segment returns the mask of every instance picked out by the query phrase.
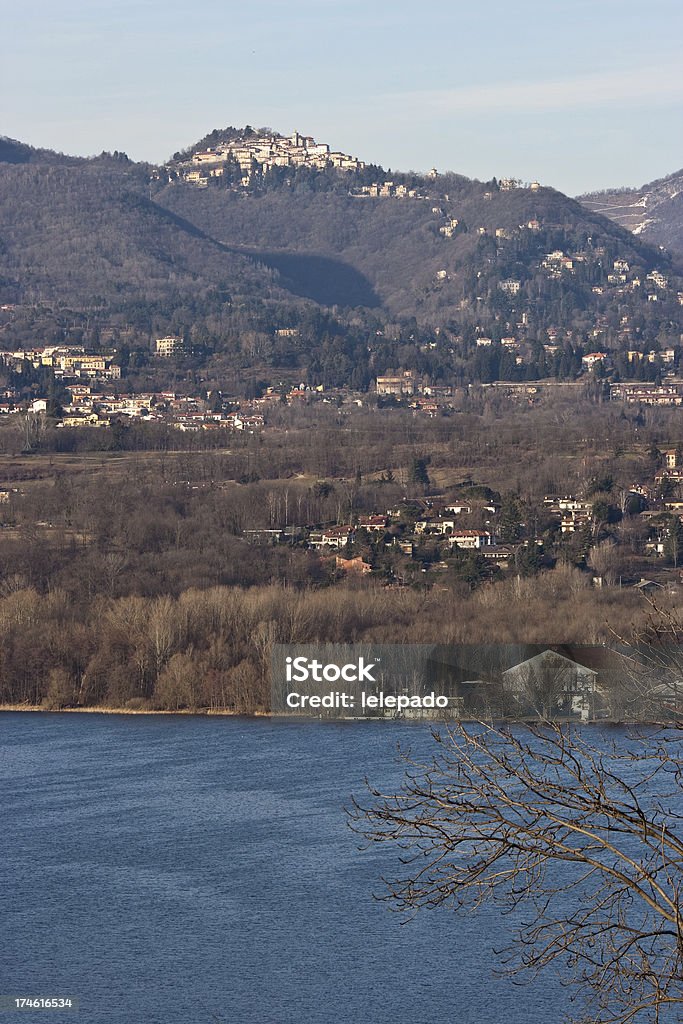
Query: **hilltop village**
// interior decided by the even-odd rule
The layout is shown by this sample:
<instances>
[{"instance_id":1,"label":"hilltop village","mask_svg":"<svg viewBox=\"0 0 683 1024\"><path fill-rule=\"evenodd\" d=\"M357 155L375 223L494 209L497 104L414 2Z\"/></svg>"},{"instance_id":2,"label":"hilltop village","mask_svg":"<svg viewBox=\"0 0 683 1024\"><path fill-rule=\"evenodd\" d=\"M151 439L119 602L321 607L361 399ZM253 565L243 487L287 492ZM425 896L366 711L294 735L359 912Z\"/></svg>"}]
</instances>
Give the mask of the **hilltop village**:
<instances>
[{"instance_id":1,"label":"hilltop village","mask_svg":"<svg viewBox=\"0 0 683 1024\"><path fill-rule=\"evenodd\" d=\"M248 128L244 132L236 133L236 137L219 142L213 146L193 152L190 158L167 165L166 172L173 181L177 174L183 181L205 188L211 179L221 179L230 168L238 168L240 172L239 183L246 188L253 184L254 171L262 172L275 168L305 168L323 170L334 167L339 170L358 171L365 168L365 162L341 152L331 150L329 145L316 142L314 138L295 132L288 138L273 132L265 131L256 132Z\"/></svg>"}]
</instances>

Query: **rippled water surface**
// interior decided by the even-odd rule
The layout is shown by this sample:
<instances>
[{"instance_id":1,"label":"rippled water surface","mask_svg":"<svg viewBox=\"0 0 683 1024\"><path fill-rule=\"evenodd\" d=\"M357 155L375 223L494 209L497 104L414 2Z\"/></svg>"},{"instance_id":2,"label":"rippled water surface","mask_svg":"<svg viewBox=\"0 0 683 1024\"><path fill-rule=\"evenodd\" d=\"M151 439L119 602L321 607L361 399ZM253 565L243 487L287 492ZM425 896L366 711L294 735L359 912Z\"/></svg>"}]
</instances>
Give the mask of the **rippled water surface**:
<instances>
[{"instance_id":1,"label":"rippled water surface","mask_svg":"<svg viewBox=\"0 0 683 1024\"><path fill-rule=\"evenodd\" d=\"M0 986L1 995L70 995L81 999L78 1016L42 1011L39 1020L77 1020L84 1024L167 1024L363 1022L485 1024L532 1024L558 1020L567 995L551 980L522 988L492 977L493 949L506 923L491 911L459 919L446 911L420 914L408 923L371 897L394 862L388 849L360 850L342 812L352 793L362 794L365 775L380 786L395 786L403 772L396 760L396 742L426 751L431 743L428 728L394 723L320 724L201 717L27 714L0 715L0 763L2 943Z\"/></svg>"}]
</instances>

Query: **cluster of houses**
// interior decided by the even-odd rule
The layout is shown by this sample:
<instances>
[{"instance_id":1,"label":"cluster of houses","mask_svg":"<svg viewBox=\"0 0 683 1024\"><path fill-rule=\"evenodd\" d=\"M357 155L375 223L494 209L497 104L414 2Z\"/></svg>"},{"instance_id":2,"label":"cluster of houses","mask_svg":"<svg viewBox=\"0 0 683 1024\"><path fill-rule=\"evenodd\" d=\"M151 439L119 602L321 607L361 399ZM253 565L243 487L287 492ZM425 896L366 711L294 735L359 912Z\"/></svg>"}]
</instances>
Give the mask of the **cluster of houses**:
<instances>
[{"instance_id":1,"label":"cluster of houses","mask_svg":"<svg viewBox=\"0 0 683 1024\"><path fill-rule=\"evenodd\" d=\"M353 198L373 197L374 198L425 199L429 198L423 191L387 180L380 183L374 183L367 185L359 186L350 190L349 195Z\"/></svg>"},{"instance_id":2,"label":"cluster of houses","mask_svg":"<svg viewBox=\"0 0 683 1024\"><path fill-rule=\"evenodd\" d=\"M504 523L500 506L483 498L447 498L440 495L405 499L385 511L357 514L344 523L246 529L245 536L252 544L299 544L329 559L343 574L370 574L373 570L369 557L385 571L382 559L376 560L377 551L386 550L422 564L422 571L429 573L449 567L448 558L459 552L477 555L482 573L487 574L486 565L507 569L517 566L521 548L542 555L543 543L528 522ZM662 467L655 475L652 484L636 484L622 495L622 506L641 523L639 554L630 574L620 579L620 585L631 585L643 590L678 585L680 574L676 554L672 555L672 523L683 523L683 501L674 497L683 482L683 447L662 452ZM546 496L538 511L546 531L553 522L558 536L585 535L589 545L596 544L611 515L603 500L598 511L594 501L574 494ZM602 587L605 579L596 575L593 584ZM405 579L400 568L393 573L397 580ZM670 561L658 565L666 555ZM651 578L641 576L644 570Z\"/></svg>"},{"instance_id":3,"label":"cluster of houses","mask_svg":"<svg viewBox=\"0 0 683 1024\"><path fill-rule=\"evenodd\" d=\"M663 467L654 474L653 484L634 484L628 492L624 492L624 506L632 498L641 509L637 517L645 527L642 549L642 554L656 561L673 554L674 568L677 572L677 559L672 543L672 522L683 523L683 501L672 497L683 482L683 448L665 450L662 454ZM559 523L562 534L571 534L596 528L594 502L570 495L561 498L549 496L544 499L545 510ZM640 589L665 587L666 580L658 581L641 577L634 585ZM602 586L602 580L593 581Z\"/></svg>"},{"instance_id":4,"label":"cluster of houses","mask_svg":"<svg viewBox=\"0 0 683 1024\"><path fill-rule=\"evenodd\" d=\"M573 496L557 497L547 496L543 499L546 511L559 520L561 533L574 533L590 525L593 517L593 502L581 500Z\"/></svg>"},{"instance_id":5,"label":"cluster of houses","mask_svg":"<svg viewBox=\"0 0 683 1024\"><path fill-rule=\"evenodd\" d=\"M431 212L445 222L438 227L439 234L445 238L454 238L462 229L460 219L445 211L442 206L436 205L431 208ZM515 233L508 228L498 227L491 230L482 225L477 228L477 235L482 236L487 236L491 234L501 246L506 240L510 240ZM519 230L537 232L541 230L542 225L538 218L534 217L519 226ZM511 280L500 285L502 290L515 294L519 292L521 285L519 281ZM541 187L536 182L529 186L523 186L517 187L529 187L534 191ZM493 194L489 192L484 194L484 199L491 199ZM445 194L442 198L449 202L449 195ZM510 191L510 188L504 189L501 183L501 191ZM428 197L417 194L417 198L430 198ZM385 185L393 185L390 181ZM380 194L395 194L389 192Z\"/></svg>"},{"instance_id":6,"label":"cluster of houses","mask_svg":"<svg viewBox=\"0 0 683 1024\"><path fill-rule=\"evenodd\" d=\"M627 260L620 257L612 261L612 269L606 274L606 284L597 284L592 287L593 294L603 294L607 288L613 288L632 291L643 288L648 301L658 301L661 294L669 290L669 279L658 270L653 270L642 277L640 273L634 272ZM546 271L549 278L560 279L565 273L574 274L579 267L596 259L602 260L606 254L603 247L597 247L589 253L584 252L566 253L560 249L545 254L539 266Z\"/></svg>"},{"instance_id":7,"label":"cluster of houses","mask_svg":"<svg viewBox=\"0 0 683 1024\"><path fill-rule=\"evenodd\" d=\"M328 144L317 142L314 138L295 131L290 137L272 131L247 128L203 150L195 151L189 159L176 161L163 168L170 181L175 181L179 170L181 180L201 188L208 186L210 179L224 177L227 164L232 163L238 166L241 176L240 184L247 189L253 182L254 168L261 172L270 168L282 167L289 168L307 167L322 170L329 168L352 171L364 170L367 164L356 157L330 148ZM430 199L429 195L423 190L389 180L354 187L349 194L356 198L377 198ZM521 188L537 192L541 187L538 182L524 183L520 179L500 178L499 190L505 192ZM445 237L452 237L459 221L451 219L441 232ZM432 168L425 177L434 181L439 177L436 168ZM535 221L527 226L533 230L540 230L539 223ZM490 200L494 194L488 191L483 197ZM501 238L506 233L501 229Z\"/></svg>"},{"instance_id":8,"label":"cluster of houses","mask_svg":"<svg viewBox=\"0 0 683 1024\"><path fill-rule=\"evenodd\" d=\"M443 544L444 553L452 553L457 550L477 553L493 563L508 564L514 555L514 547L499 543L490 524L483 527L467 526L467 518L471 516L480 521L485 514L493 517L498 510L495 505L476 504L460 502L449 503L437 497L404 499L385 513L358 514L347 524L331 524L311 528L293 527L258 529L251 528L244 531L246 539L257 544L300 543L324 556L335 557L335 567L347 573L364 575L372 571L372 566L360 556L349 554L352 545L362 539L380 542L410 559L419 556L418 547L423 540L436 540ZM431 567L444 568L446 563L438 562Z\"/></svg>"},{"instance_id":9,"label":"cluster of houses","mask_svg":"<svg viewBox=\"0 0 683 1024\"><path fill-rule=\"evenodd\" d=\"M625 353L626 359L629 364L648 364L653 365L658 364L666 369L675 366L676 352L674 348L665 348L658 351L653 349L646 352L631 349L627 349ZM585 369L592 370L599 366L607 370L613 369L613 357L612 353L604 351L596 351L582 356L582 364ZM598 337L601 331L593 330L592 337ZM624 386L627 394L632 385L628 383ZM624 317L622 322L624 325L628 322L628 318Z\"/></svg>"},{"instance_id":10,"label":"cluster of houses","mask_svg":"<svg viewBox=\"0 0 683 1024\"><path fill-rule=\"evenodd\" d=\"M163 422L181 431L194 431L224 428L249 431L261 429L264 424L264 416L258 413L211 411L207 400L197 397L182 396L170 391L121 395L94 393L89 386L68 385L67 389L71 395L71 402L61 420L62 425L66 427L109 425L111 421L122 417L147 422ZM44 411L36 407L39 403L33 402L33 411Z\"/></svg>"},{"instance_id":11,"label":"cluster of houses","mask_svg":"<svg viewBox=\"0 0 683 1024\"><path fill-rule=\"evenodd\" d=\"M121 376L121 367L115 363L115 353L89 353L81 346L45 346L32 349L13 351L7 351L0 353L4 365L18 373L23 372L24 367L29 364L34 368L46 367L51 369L56 379L77 378L108 380L118 380Z\"/></svg>"},{"instance_id":12,"label":"cluster of houses","mask_svg":"<svg viewBox=\"0 0 683 1024\"><path fill-rule=\"evenodd\" d=\"M434 416L444 407L452 406L454 390L451 385L434 383L411 370L401 370L392 374L380 375L375 378L375 393L382 398L392 397L406 402L412 409ZM678 379L671 370L660 384L637 381L624 381L609 383L607 394L610 400L639 405L656 406L683 406L683 379ZM570 381L551 380L518 382L510 381L497 381L487 384L470 384L469 389L480 387L491 388L512 397L520 397L530 402L551 390L570 390L583 387L587 377L583 374L579 379ZM601 365L608 372L612 365L611 354L604 352L593 352L581 357L586 376ZM671 364L675 356L674 349L658 353L629 353L651 362L656 358ZM513 337L500 339L502 347L514 352L517 364L523 362L524 356L520 354L520 343ZM491 337L476 338L477 348L493 345ZM547 353L552 355L557 349L557 345L543 345Z\"/></svg>"},{"instance_id":13,"label":"cluster of houses","mask_svg":"<svg viewBox=\"0 0 683 1024\"><path fill-rule=\"evenodd\" d=\"M621 400L628 404L634 404L652 406L683 406L683 381L672 380L661 384L634 382L626 382L614 383L610 385L610 398L614 400Z\"/></svg>"},{"instance_id":14,"label":"cluster of houses","mask_svg":"<svg viewBox=\"0 0 683 1024\"><path fill-rule=\"evenodd\" d=\"M453 398L453 386L441 384L435 384L420 376L413 370L402 370L394 374L378 376L375 381L375 389L378 396L392 396L400 398L411 397L417 395L429 400L446 399Z\"/></svg>"},{"instance_id":15,"label":"cluster of houses","mask_svg":"<svg viewBox=\"0 0 683 1024\"><path fill-rule=\"evenodd\" d=\"M633 269L625 258L621 257L612 260L612 268L607 272L605 282L592 286L592 292L597 295L604 294L608 289L620 292L642 290L647 302L658 302L670 289L670 280L660 271L654 270L644 275ZM546 253L540 261L539 266L549 279L561 280L565 274L574 275L581 266L597 263L601 267L606 256L606 248L598 246L587 251L569 252L559 249ZM446 220L438 232L445 238L451 238L458 232L459 218L446 215L442 207L436 206L431 211ZM507 240L511 239L516 232L507 228L499 227L491 230L483 225L477 228L478 235L494 237L502 251ZM519 294L523 286L521 279L509 278L498 283L500 290L513 297ZM542 223L535 217L519 226L519 231L541 231ZM683 305L683 293L677 292L678 303Z\"/></svg>"},{"instance_id":16,"label":"cluster of houses","mask_svg":"<svg viewBox=\"0 0 683 1024\"><path fill-rule=\"evenodd\" d=\"M262 413L250 410L240 411L212 410L208 399L194 396L183 396L171 391L122 394L104 392L86 384L67 384L64 389L71 397L57 418L57 426L73 428L84 427L109 427L113 422L127 419L150 423L164 423L181 431L191 431L225 429L254 432L262 429L265 421ZM28 403L27 411L40 416L48 412L48 401L40 398ZM0 413L15 413L26 411L19 403L6 397L0 404Z\"/></svg>"},{"instance_id":17,"label":"cluster of houses","mask_svg":"<svg viewBox=\"0 0 683 1024\"><path fill-rule=\"evenodd\" d=\"M661 384L634 382L609 383L608 395L611 400L630 404L661 407L677 407L683 405L683 380L672 378ZM585 377L570 381L550 380L527 382L496 381L491 383L478 385L469 385L470 390L476 387L492 389L513 399L522 400L529 405L550 392L570 392L585 385Z\"/></svg>"}]
</instances>

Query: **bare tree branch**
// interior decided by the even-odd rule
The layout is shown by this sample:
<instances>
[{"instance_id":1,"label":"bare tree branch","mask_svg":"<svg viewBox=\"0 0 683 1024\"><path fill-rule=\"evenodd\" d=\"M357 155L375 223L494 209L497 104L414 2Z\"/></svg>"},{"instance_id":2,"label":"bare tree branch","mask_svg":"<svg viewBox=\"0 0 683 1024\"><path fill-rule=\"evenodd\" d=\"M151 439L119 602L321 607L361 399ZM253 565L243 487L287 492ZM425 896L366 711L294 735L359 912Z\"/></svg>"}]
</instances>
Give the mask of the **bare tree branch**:
<instances>
[{"instance_id":1,"label":"bare tree branch","mask_svg":"<svg viewBox=\"0 0 683 1024\"><path fill-rule=\"evenodd\" d=\"M434 736L439 749L426 764L405 757L406 776L399 792L386 794L370 787L370 800L353 802L350 825L369 842L390 842L399 848L399 867L380 897L404 913L446 904L460 910L488 902L526 917L500 954L504 971L513 975L561 965L567 972L592 1024L626 1024L630 1021L673 1021L683 1011L683 910L680 903L683 878L683 757L676 729L653 733L646 744L637 737L619 748L604 739L591 745L577 729L547 723L525 730L458 724Z\"/></svg>"}]
</instances>

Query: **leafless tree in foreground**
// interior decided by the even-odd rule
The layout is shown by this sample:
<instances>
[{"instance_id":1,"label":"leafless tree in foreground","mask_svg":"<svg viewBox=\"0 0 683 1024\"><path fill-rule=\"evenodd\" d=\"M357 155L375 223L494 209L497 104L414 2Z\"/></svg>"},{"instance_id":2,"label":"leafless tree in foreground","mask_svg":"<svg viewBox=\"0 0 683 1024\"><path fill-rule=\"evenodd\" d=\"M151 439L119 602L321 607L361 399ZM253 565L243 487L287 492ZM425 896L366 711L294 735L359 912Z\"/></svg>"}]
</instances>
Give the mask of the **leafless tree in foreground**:
<instances>
[{"instance_id":1,"label":"leafless tree in foreground","mask_svg":"<svg viewBox=\"0 0 683 1024\"><path fill-rule=\"evenodd\" d=\"M680 732L674 728L635 738L619 748L589 743L579 731L554 725L511 729L461 724L433 735L439 747L429 763L417 763L406 757L406 775L400 791L388 795L371 788L367 802L355 802L350 814L352 827L370 841L396 844L401 851L400 866L381 897L403 912L449 904L458 910L488 901L515 912L516 921L524 920L500 954L504 971L513 974L558 966L572 983L568 1019L603 1024L678 1021L683 1015L683 755Z\"/></svg>"}]
</instances>

